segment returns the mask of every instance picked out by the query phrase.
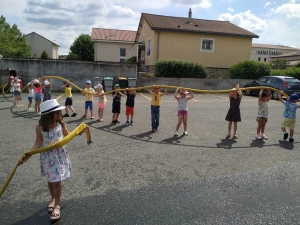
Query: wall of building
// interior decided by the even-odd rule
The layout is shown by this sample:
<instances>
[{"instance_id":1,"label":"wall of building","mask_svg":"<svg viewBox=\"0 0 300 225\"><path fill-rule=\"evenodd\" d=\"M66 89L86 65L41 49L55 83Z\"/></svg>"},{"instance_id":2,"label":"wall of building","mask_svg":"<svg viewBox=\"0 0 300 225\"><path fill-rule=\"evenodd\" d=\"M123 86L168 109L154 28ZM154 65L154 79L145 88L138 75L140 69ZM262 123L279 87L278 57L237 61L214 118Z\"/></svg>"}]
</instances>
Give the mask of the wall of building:
<instances>
[{"instance_id":1,"label":"wall of building","mask_svg":"<svg viewBox=\"0 0 300 225\"><path fill-rule=\"evenodd\" d=\"M130 58L131 57L131 53L130 49L133 45L133 43L115 42L109 42L95 41L94 48L94 55L95 61L103 61L120 62L120 48L126 48L126 59Z\"/></svg>"},{"instance_id":2,"label":"wall of building","mask_svg":"<svg viewBox=\"0 0 300 225\"><path fill-rule=\"evenodd\" d=\"M34 58L40 58L43 51L45 50L48 54L51 59L58 59L58 53L57 56L53 55L53 46L52 48L53 43L47 40L39 35L33 33L31 34L26 36L26 43L31 46L31 56Z\"/></svg>"},{"instance_id":3,"label":"wall of building","mask_svg":"<svg viewBox=\"0 0 300 225\"><path fill-rule=\"evenodd\" d=\"M0 70L5 71L9 67L18 70L20 75L25 83L26 83L36 78L49 75L58 76L68 79L73 83L83 88L85 87L85 82L89 79L93 81L105 77L113 77L115 83L117 83L119 77L127 77L136 78L137 71L136 70L136 65L129 64L89 62L77 61L48 60L24 59L5 59L0 60ZM55 78L53 89L60 89L62 85L62 81ZM8 79L8 75L2 75L0 79L0 83L6 83Z\"/></svg>"},{"instance_id":4,"label":"wall of building","mask_svg":"<svg viewBox=\"0 0 300 225\"><path fill-rule=\"evenodd\" d=\"M257 61L269 63L270 61L270 57L284 54L297 51L294 49L274 48L266 48L252 47L251 52L250 60ZM259 59L260 57L260 61Z\"/></svg>"}]
</instances>

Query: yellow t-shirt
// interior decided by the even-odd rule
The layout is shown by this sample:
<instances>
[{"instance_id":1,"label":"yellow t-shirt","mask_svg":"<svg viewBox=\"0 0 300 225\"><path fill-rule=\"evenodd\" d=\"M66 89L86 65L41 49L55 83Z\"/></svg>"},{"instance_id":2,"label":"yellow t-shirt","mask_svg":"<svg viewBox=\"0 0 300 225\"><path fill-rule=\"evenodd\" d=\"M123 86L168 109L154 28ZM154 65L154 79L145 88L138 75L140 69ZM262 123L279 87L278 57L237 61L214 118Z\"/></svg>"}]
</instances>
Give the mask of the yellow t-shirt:
<instances>
[{"instance_id":1,"label":"yellow t-shirt","mask_svg":"<svg viewBox=\"0 0 300 225\"><path fill-rule=\"evenodd\" d=\"M84 89L85 93L85 100L88 101L93 101L93 95L91 94L95 94L95 92L93 88L86 88Z\"/></svg>"},{"instance_id":2,"label":"yellow t-shirt","mask_svg":"<svg viewBox=\"0 0 300 225\"><path fill-rule=\"evenodd\" d=\"M72 97L72 93L71 92L72 88L70 85L69 87L65 87L65 94L66 98L68 98Z\"/></svg>"},{"instance_id":3,"label":"yellow t-shirt","mask_svg":"<svg viewBox=\"0 0 300 225\"><path fill-rule=\"evenodd\" d=\"M161 97L163 93L159 92L158 93L152 92L152 96L151 105L154 106L160 106L161 104Z\"/></svg>"}]
</instances>

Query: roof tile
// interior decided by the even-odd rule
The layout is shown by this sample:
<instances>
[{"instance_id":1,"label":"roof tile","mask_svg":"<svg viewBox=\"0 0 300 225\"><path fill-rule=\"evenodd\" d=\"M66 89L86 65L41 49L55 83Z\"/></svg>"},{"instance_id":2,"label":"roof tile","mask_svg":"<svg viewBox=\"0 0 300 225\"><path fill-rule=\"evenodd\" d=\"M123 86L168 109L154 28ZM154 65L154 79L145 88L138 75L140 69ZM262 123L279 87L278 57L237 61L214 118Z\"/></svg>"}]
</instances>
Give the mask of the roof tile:
<instances>
[{"instance_id":1,"label":"roof tile","mask_svg":"<svg viewBox=\"0 0 300 225\"><path fill-rule=\"evenodd\" d=\"M136 31L124 30L111 29L97 28L92 28L92 32L91 39L94 40L100 40L119 41L125 41L134 42L136 34Z\"/></svg>"}]
</instances>

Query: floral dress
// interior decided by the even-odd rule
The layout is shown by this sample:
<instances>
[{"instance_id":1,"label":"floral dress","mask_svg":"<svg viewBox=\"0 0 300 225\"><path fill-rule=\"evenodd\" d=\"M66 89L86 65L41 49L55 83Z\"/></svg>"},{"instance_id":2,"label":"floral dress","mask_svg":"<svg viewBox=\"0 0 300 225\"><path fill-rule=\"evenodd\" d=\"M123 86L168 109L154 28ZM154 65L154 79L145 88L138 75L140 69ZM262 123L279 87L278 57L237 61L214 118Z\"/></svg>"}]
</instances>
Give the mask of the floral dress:
<instances>
[{"instance_id":1,"label":"floral dress","mask_svg":"<svg viewBox=\"0 0 300 225\"><path fill-rule=\"evenodd\" d=\"M240 108L239 108L241 100L239 97L235 98L232 96L230 100L230 107L226 116L225 120L227 121L240 122L241 120Z\"/></svg>"},{"instance_id":2,"label":"floral dress","mask_svg":"<svg viewBox=\"0 0 300 225\"><path fill-rule=\"evenodd\" d=\"M66 150L66 146L55 149L40 153L41 171L42 175L47 177L48 182L58 182L70 177L71 165L70 159L68 154ZM57 126L52 130L48 132L44 132L41 127L41 133L43 138L42 147L48 146L56 143L63 139L62 126L57 122Z\"/></svg>"}]
</instances>

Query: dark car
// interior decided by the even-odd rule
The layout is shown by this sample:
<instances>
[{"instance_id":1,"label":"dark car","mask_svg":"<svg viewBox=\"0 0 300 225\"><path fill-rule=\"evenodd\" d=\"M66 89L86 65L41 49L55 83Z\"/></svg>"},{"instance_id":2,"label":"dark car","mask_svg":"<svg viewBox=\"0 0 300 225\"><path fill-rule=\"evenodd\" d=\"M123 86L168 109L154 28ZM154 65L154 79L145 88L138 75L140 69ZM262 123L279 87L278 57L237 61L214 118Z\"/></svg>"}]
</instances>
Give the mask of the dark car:
<instances>
[{"instance_id":1,"label":"dark car","mask_svg":"<svg viewBox=\"0 0 300 225\"><path fill-rule=\"evenodd\" d=\"M277 76L263 76L252 82L245 85L244 88L249 87L266 86L270 87L275 88L282 91L288 95L295 93L299 95L300 95L300 81L297 79L293 77ZM260 90L261 89L256 89L258 90L248 90L244 91L245 96L246 95L253 95L251 94L258 95ZM272 93L272 98L274 99L278 99L278 92L271 91Z\"/></svg>"}]
</instances>

